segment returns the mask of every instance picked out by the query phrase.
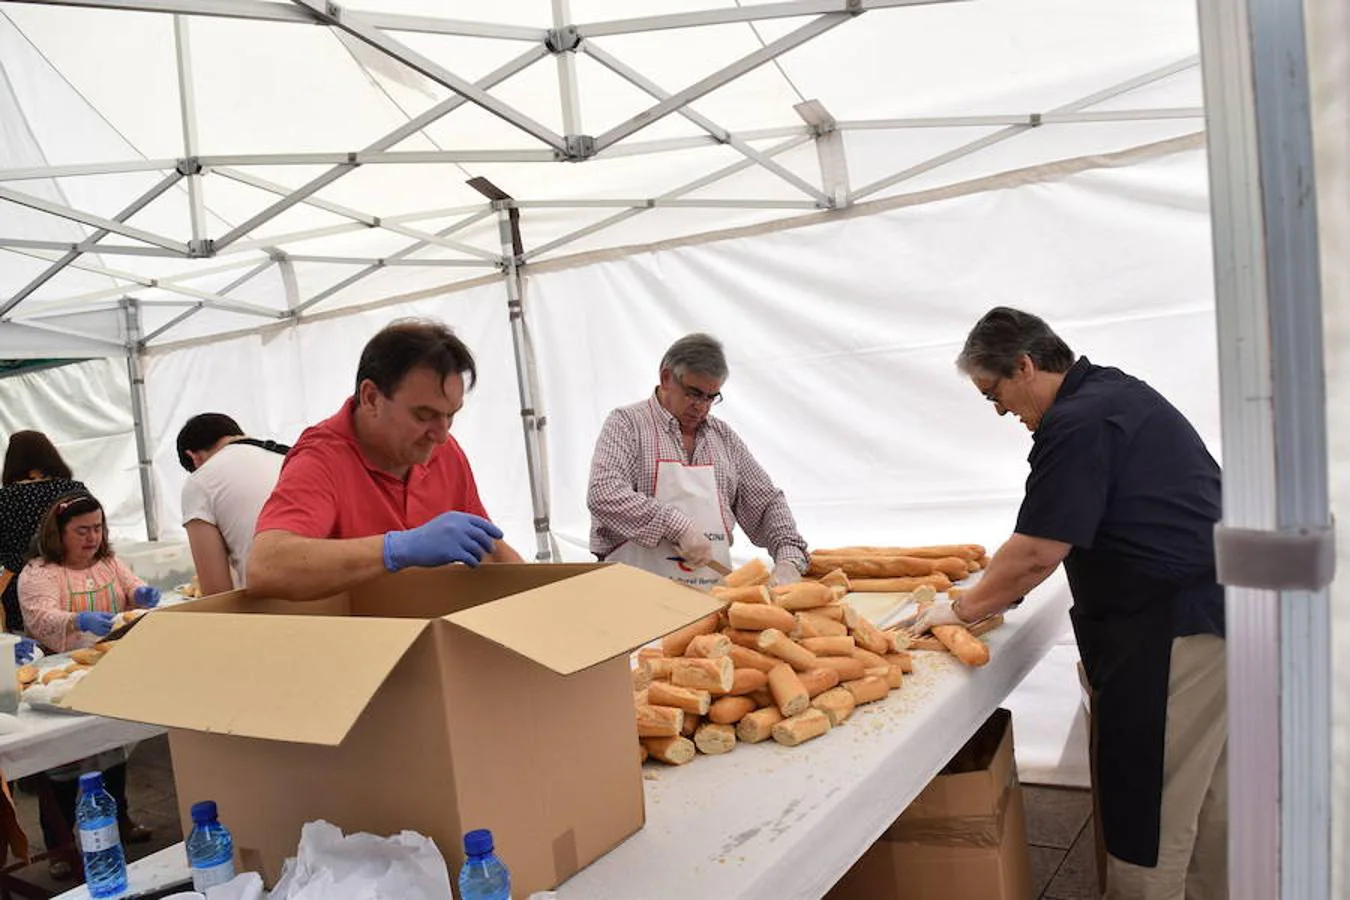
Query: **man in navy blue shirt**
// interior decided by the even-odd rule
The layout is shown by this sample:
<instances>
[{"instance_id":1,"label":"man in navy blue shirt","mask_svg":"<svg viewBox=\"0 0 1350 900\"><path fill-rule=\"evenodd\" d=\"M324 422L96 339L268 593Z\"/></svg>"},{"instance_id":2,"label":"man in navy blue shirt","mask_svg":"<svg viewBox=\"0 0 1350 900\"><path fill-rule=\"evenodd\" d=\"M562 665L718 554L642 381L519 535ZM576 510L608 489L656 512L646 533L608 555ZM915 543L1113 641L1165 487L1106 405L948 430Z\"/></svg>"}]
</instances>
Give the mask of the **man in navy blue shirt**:
<instances>
[{"instance_id":1,"label":"man in navy blue shirt","mask_svg":"<svg viewBox=\"0 0 1350 900\"><path fill-rule=\"evenodd\" d=\"M956 364L1001 416L1012 412L1033 435L1028 482L1013 536L997 551L979 582L955 599L939 602L914 624L916 633L941 624L972 623L1008 608L1064 563L1074 601L1070 616L1093 696L1092 768L1099 823L1106 848L1106 898L1189 899L1226 898L1226 674L1223 589L1215 580L1213 532L1221 507L1220 470L1192 426L1168 401L1142 381L1079 357L1037 316L1001 306L990 311L973 327Z\"/></svg>"}]
</instances>

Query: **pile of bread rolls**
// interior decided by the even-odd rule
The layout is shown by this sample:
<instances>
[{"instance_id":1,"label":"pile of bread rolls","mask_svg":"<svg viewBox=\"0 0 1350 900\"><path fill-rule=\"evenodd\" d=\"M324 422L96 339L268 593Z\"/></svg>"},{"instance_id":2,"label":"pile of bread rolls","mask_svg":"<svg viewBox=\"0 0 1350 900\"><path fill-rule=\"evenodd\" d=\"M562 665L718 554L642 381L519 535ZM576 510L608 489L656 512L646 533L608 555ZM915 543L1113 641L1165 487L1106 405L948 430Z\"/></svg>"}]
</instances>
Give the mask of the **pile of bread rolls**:
<instances>
[{"instance_id":1,"label":"pile of bread rolls","mask_svg":"<svg viewBox=\"0 0 1350 900\"><path fill-rule=\"evenodd\" d=\"M758 559L727 576L726 587L713 588L712 594L726 601L727 607L663 638L661 647L640 650L634 675L637 726L641 756L680 766L699 753L714 754L732 751L739 742L754 743L771 739L793 747L821 735L844 722L858 705L880 700L902 685L904 672L912 671L912 657L903 649L908 642L902 633L884 633L841 600L848 590L841 572L823 581L807 581L770 589L768 568Z\"/></svg>"},{"instance_id":2,"label":"pile of bread rolls","mask_svg":"<svg viewBox=\"0 0 1350 900\"><path fill-rule=\"evenodd\" d=\"M18 667L17 676L23 698L29 701L61 706L65 696L85 674L89 670L115 646L117 642L100 642L92 647L73 650L66 654L67 662L40 669L31 664ZM57 662L61 657L51 657L48 661Z\"/></svg>"}]
</instances>

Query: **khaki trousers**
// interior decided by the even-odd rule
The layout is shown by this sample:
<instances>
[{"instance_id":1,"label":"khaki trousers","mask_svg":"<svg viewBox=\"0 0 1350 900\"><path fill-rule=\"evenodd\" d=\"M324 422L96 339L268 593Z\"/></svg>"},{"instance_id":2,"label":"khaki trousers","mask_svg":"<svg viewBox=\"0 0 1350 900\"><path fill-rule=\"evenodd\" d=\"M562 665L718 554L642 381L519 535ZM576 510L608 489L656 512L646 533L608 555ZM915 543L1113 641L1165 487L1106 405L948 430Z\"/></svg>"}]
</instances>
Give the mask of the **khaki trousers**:
<instances>
[{"instance_id":1,"label":"khaki trousers","mask_svg":"<svg viewBox=\"0 0 1350 900\"><path fill-rule=\"evenodd\" d=\"M1225 900L1227 895L1227 788L1226 641L1214 635L1196 635L1173 639L1168 692L1158 866L1145 868L1106 855L1105 900Z\"/></svg>"}]
</instances>

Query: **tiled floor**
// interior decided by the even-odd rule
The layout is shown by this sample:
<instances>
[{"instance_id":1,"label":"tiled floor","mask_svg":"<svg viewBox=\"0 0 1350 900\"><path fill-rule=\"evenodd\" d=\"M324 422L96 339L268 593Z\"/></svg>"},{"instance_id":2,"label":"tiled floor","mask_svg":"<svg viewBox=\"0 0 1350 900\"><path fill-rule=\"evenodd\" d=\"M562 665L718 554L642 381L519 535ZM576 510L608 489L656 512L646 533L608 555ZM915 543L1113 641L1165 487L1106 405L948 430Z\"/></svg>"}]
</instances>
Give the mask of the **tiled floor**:
<instances>
[{"instance_id":1,"label":"tiled floor","mask_svg":"<svg viewBox=\"0 0 1350 900\"><path fill-rule=\"evenodd\" d=\"M1097 900L1090 795L1084 790L1024 785L1027 826L1034 894L1039 900ZM130 757L128 776L128 793L133 819L154 829L154 838L150 843L127 848L133 861L182 840L167 741L164 737L140 743ZM32 797L18 792L15 797L19 816L36 850L41 848L41 831L38 825L36 802ZM47 888L65 890L72 882L57 883L48 877L45 862L30 867L22 873L25 880Z\"/></svg>"}]
</instances>

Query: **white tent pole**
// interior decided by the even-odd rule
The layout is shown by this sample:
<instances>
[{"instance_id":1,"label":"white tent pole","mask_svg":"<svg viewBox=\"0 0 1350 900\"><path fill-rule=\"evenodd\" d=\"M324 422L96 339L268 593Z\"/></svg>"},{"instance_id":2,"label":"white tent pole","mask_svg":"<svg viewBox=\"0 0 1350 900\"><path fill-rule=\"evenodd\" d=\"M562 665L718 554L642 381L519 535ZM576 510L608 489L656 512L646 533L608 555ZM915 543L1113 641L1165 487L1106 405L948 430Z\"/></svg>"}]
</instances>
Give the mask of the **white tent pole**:
<instances>
[{"instance_id":1,"label":"white tent pole","mask_svg":"<svg viewBox=\"0 0 1350 900\"><path fill-rule=\"evenodd\" d=\"M794 109L811 128L814 135L823 188L834 208L842 208L850 204L850 190L846 151L838 123L819 100L810 100L795 105Z\"/></svg>"},{"instance_id":2,"label":"white tent pole","mask_svg":"<svg viewBox=\"0 0 1350 900\"><path fill-rule=\"evenodd\" d=\"M552 15L553 27L548 40L555 55L558 73L560 103L565 137L573 138L582 134L582 117L579 87L577 79L575 51L577 44L575 29L571 29L570 0L552 0Z\"/></svg>"},{"instance_id":3,"label":"white tent pole","mask_svg":"<svg viewBox=\"0 0 1350 900\"><path fill-rule=\"evenodd\" d=\"M767 3L601 22L578 25L577 29L583 38L710 25L746 22L829 13L845 13L853 15L872 9L931 4L949 0L800 0L796 2Z\"/></svg>"},{"instance_id":4,"label":"white tent pole","mask_svg":"<svg viewBox=\"0 0 1350 900\"><path fill-rule=\"evenodd\" d=\"M100 229L78 245L70 249L60 258L26 285L21 288L0 306L0 317L6 316L21 302L62 270L74 262L86 251L82 248L91 247L110 232L105 229ZM177 172L172 172L114 216L115 221L124 222L152 202L180 180L182 176Z\"/></svg>"},{"instance_id":5,"label":"white tent pole","mask_svg":"<svg viewBox=\"0 0 1350 900\"><path fill-rule=\"evenodd\" d=\"M23 180L43 180L54 178L150 171L168 172L176 169L180 161L176 159L157 159L155 160L133 160L122 162L106 162L7 169L0 169L0 182Z\"/></svg>"},{"instance_id":6,"label":"white tent pole","mask_svg":"<svg viewBox=\"0 0 1350 900\"><path fill-rule=\"evenodd\" d=\"M799 27L795 30L705 77L689 87L668 97L595 138L594 145L596 151L603 150L676 111L790 50L819 36L853 18L853 13L831 13L819 17Z\"/></svg>"},{"instance_id":7,"label":"white tent pole","mask_svg":"<svg viewBox=\"0 0 1350 900\"><path fill-rule=\"evenodd\" d=\"M352 171L359 163L358 159L350 158L315 178L228 232L215 242L215 249L219 251L271 219ZM378 139L365 149L370 152L381 152L415 134L468 101L462 93L441 102ZM472 85L474 90L484 92L533 64L547 55L547 51L542 45L528 50L489 73ZM204 164L221 165L226 157L215 158L207 157Z\"/></svg>"},{"instance_id":8,"label":"white tent pole","mask_svg":"<svg viewBox=\"0 0 1350 900\"><path fill-rule=\"evenodd\" d=\"M14 0L23 3L179 14L282 22L295 24L328 25L324 19L292 4L271 2L264 0ZM371 11L362 13L365 20L375 27L398 31L429 33L537 42L543 42L545 29L517 25L469 21ZM895 0L880 0L885 4Z\"/></svg>"},{"instance_id":9,"label":"white tent pole","mask_svg":"<svg viewBox=\"0 0 1350 900\"><path fill-rule=\"evenodd\" d=\"M110 219L0 186L0 199L56 216L68 219L173 251L185 256L189 253L186 244Z\"/></svg>"},{"instance_id":10,"label":"white tent pole","mask_svg":"<svg viewBox=\"0 0 1350 900\"><path fill-rule=\"evenodd\" d=\"M1328 594L1334 549L1329 516L1321 296L1305 36L1301 0L1199 0L1208 128L1224 454L1224 520L1216 531L1220 580L1228 585L1230 896L1237 900L1315 900L1330 897L1331 679Z\"/></svg>"},{"instance_id":11,"label":"white tent pole","mask_svg":"<svg viewBox=\"0 0 1350 900\"><path fill-rule=\"evenodd\" d=\"M81 255L93 249L89 238L76 242L0 237L0 248L11 249L18 253L22 250L72 252ZM97 248L97 254L104 255L148 256L155 257L182 257L181 253L159 247L100 244ZM56 262L56 258L49 258L49 262ZM39 256L35 253L26 255Z\"/></svg>"},{"instance_id":12,"label":"white tent pole","mask_svg":"<svg viewBox=\"0 0 1350 900\"><path fill-rule=\"evenodd\" d=\"M680 115L706 131L717 140L730 146L763 168L810 196L826 207L831 205L833 199L807 181L738 138L734 134L686 106L677 109ZM639 72L592 43L586 42L581 45L581 49L602 65L656 99L662 101L668 100L671 94Z\"/></svg>"},{"instance_id":13,"label":"white tent pole","mask_svg":"<svg viewBox=\"0 0 1350 900\"><path fill-rule=\"evenodd\" d=\"M533 524L536 542L536 562L553 562L549 501L545 488L546 475L541 446L541 433L546 420L540 413L537 387L534 382L533 368L530 364L530 347L525 327L518 240L512 220L513 213L507 201L493 201L498 208L499 231L501 239L502 264L512 338L533 514Z\"/></svg>"},{"instance_id":14,"label":"white tent pole","mask_svg":"<svg viewBox=\"0 0 1350 900\"><path fill-rule=\"evenodd\" d=\"M186 175L188 184L190 226L193 245L201 252L207 237L204 199L202 193L201 165L195 161L198 148L195 91L193 80L189 31L189 19L177 14L173 20L181 122L185 158L179 169Z\"/></svg>"},{"instance_id":15,"label":"white tent pole","mask_svg":"<svg viewBox=\"0 0 1350 900\"><path fill-rule=\"evenodd\" d=\"M159 537L158 506L153 474L152 443L149 431L144 376L142 361L143 346L141 314L138 301L133 298L126 298L123 303L126 337L125 352L130 391L133 420L147 536L148 540L157 541Z\"/></svg>"},{"instance_id":16,"label":"white tent pole","mask_svg":"<svg viewBox=\"0 0 1350 900\"><path fill-rule=\"evenodd\" d=\"M1033 116L1029 123L1011 126L915 165L859 189L852 196L855 201L946 164L1023 133L1043 123L1043 116ZM1051 116L1077 112L1104 101L1181 72L1196 65L1198 57L1192 56L1112 86L1051 110Z\"/></svg>"},{"instance_id":17,"label":"white tent pole","mask_svg":"<svg viewBox=\"0 0 1350 900\"><path fill-rule=\"evenodd\" d=\"M297 4L310 10L324 22L349 34L465 98L471 102L548 145L563 152L566 148L564 139L545 126L473 84L461 78L434 61L381 31L363 15L343 8L331 0L292 0Z\"/></svg>"}]
</instances>

